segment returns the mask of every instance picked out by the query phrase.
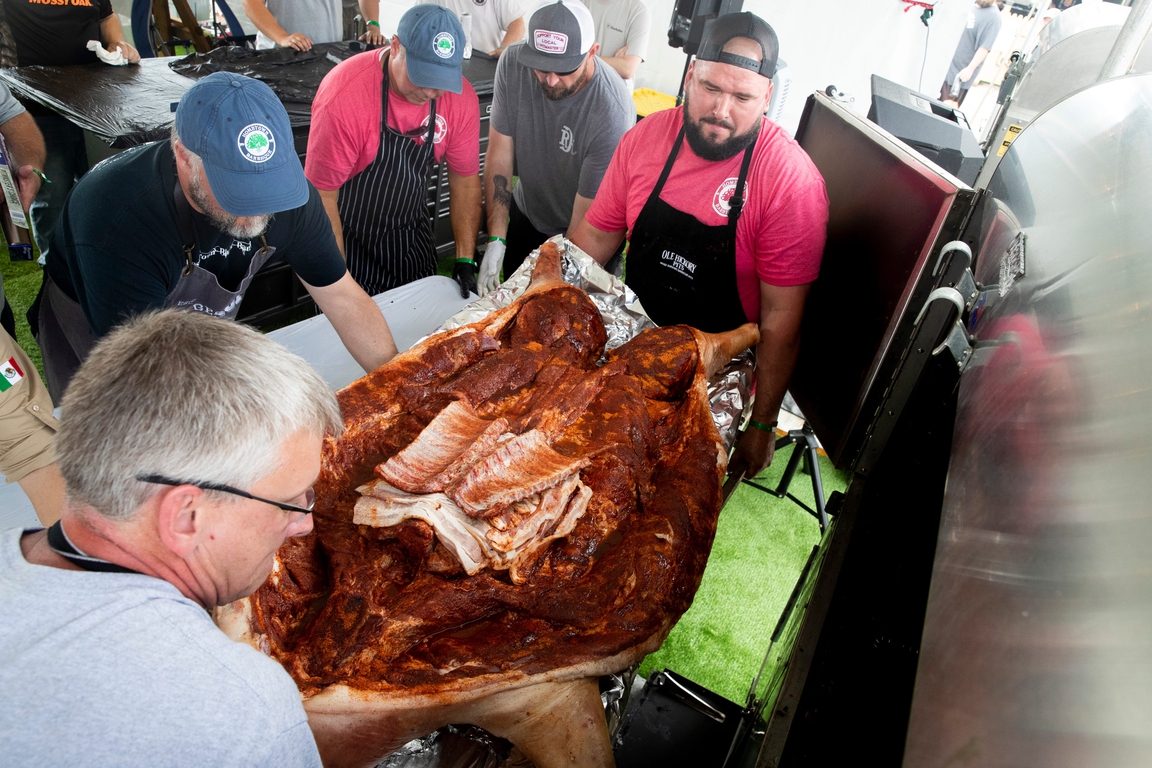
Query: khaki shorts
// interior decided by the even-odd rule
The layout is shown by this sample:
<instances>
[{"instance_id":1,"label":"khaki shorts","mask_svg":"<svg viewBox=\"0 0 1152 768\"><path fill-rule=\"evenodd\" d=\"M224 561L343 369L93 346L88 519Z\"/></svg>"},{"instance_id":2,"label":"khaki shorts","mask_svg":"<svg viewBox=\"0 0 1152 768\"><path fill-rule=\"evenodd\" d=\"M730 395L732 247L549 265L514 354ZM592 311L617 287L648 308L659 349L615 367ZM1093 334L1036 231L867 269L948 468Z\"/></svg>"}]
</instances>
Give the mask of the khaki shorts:
<instances>
[{"instance_id":1,"label":"khaki shorts","mask_svg":"<svg viewBox=\"0 0 1152 768\"><path fill-rule=\"evenodd\" d=\"M34 470L47 466L56 460L52 442L60 423L52 416L53 407L50 397L35 368L21 348L7 333L0 331L0 377L9 369L8 360L15 361L15 376L11 373L0 382L0 386L18 377L8 388L0 392L0 468L9 483L19 481Z\"/></svg>"}]
</instances>

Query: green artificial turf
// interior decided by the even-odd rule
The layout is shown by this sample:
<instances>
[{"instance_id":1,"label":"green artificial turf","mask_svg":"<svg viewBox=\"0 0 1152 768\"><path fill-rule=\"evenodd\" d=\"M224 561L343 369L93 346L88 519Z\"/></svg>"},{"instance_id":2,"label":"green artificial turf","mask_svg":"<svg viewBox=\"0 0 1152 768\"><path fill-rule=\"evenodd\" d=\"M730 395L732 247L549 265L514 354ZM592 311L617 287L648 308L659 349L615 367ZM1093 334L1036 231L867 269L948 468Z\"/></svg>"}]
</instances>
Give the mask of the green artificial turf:
<instances>
[{"instance_id":1,"label":"green artificial turf","mask_svg":"<svg viewBox=\"0 0 1152 768\"><path fill-rule=\"evenodd\" d=\"M32 336L26 318L26 313L38 293L42 280L42 269L35 260L12 262L9 258L7 246L0 238L0 272L3 276L3 287L5 296L15 316L18 343L28 355L43 378L43 365L39 348Z\"/></svg>"},{"instance_id":2,"label":"green artificial turf","mask_svg":"<svg viewBox=\"0 0 1152 768\"><path fill-rule=\"evenodd\" d=\"M660 648L643 661L639 672L646 677L651 671L668 668L743 706L752 680L759 669L777 621L820 534L817 520L789 499L779 499L744 483L740 485L721 512L712 551L699 589L692 604ZM845 489L850 475L835 470L825 457L820 458L825 494ZM755 481L775 489L793 448L789 445ZM810 476L798 471L789 490L811 507L813 499Z\"/></svg>"}]
</instances>

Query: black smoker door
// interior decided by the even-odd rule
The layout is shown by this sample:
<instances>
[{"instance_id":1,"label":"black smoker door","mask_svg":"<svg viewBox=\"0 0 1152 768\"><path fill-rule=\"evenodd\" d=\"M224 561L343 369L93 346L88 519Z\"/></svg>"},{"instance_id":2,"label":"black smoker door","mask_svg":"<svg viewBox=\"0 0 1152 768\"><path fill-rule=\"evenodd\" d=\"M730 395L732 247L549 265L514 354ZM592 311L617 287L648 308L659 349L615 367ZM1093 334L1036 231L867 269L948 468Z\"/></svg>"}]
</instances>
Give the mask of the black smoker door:
<instances>
[{"instance_id":1,"label":"black smoker door","mask_svg":"<svg viewBox=\"0 0 1152 768\"><path fill-rule=\"evenodd\" d=\"M837 468L855 468L881 401L913 332L915 319L933 287L935 262L941 246L957 238L971 204L973 191L943 169L931 163L884 130L819 92L808 99L796 136L825 179L830 205L828 238L820 274L806 305L799 356L790 390Z\"/></svg>"}]
</instances>

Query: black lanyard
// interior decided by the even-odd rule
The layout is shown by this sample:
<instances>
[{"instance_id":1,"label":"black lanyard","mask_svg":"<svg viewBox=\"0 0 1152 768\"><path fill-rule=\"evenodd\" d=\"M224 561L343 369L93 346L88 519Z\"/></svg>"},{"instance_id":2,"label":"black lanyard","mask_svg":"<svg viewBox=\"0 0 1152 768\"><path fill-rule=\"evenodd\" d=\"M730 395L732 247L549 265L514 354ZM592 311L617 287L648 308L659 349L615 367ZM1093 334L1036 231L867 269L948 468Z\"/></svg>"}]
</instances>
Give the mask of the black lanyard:
<instances>
[{"instance_id":1,"label":"black lanyard","mask_svg":"<svg viewBox=\"0 0 1152 768\"><path fill-rule=\"evenodd\" d=\"M73 564L87 571L114 573L139 573L138 571L107 561L81 553L69 540L63 531L61 522L58 521L47 529L47 541L50 548L57 554Z\"/></svg>"}]
</instances>

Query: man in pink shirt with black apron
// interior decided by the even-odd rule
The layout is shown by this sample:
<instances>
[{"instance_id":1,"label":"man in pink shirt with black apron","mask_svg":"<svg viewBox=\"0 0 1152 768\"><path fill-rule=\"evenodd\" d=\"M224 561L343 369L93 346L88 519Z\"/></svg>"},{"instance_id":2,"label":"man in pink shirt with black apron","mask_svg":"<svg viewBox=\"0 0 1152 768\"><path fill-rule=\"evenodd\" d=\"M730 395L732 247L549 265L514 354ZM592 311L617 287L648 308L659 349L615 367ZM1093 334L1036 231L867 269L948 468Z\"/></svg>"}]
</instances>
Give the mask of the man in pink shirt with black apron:
<instances>
[{"instance_id":1,"label":"man in pink shirt with black apron","mask_svg":"<svg viewBox=\"0 0 1152 768\"><path fill-rule=\"evenodd\" d=\"M462 76L463 31L454 12L436 5L419 5L404 13L387 49L359 54L338 65L322 82L313 105L305 173L318 189L353 278L371 295L436 274L437 260L427 202L429 172L435 162L447 161L451 220L456 243L456 275L465 298L475 286L475 248L480 224L481 190L479 175L479 104L474 89Z\"/></svg>"},{"instance_id":2,"label":"man in pink shirt with black apron","mask_svg":"<svg viewBox=\"0 0 1152 768\"><path fill-rule=\"evenodd\" d=\"M710 332L726 331L747 322L758 322L762 338L757 350L757 383L751 426L739 441L732 463L747 462L750 477L772 462L777 415L796 360L800 323L810 284L818 277L829 210L823 180L809 158L784 130L764 117L770 102L778 49L777 37L769 25L751 13L727 14L713 21L686 76L684 106L651 114L623 137L585 219L570 239L603 265L613 254L626 234L630 237L625 276L651 318L660 325L685 324Z\"/></svg>"}]
</instances>

